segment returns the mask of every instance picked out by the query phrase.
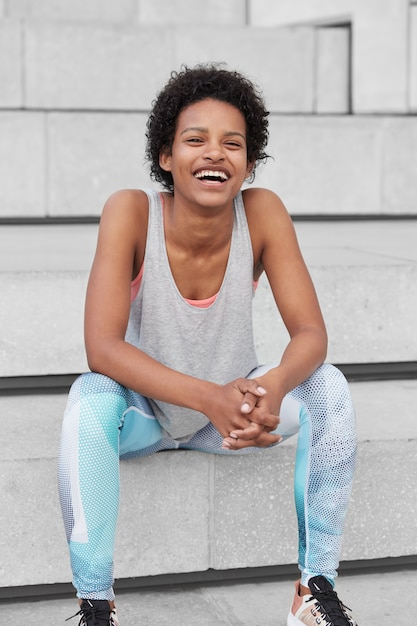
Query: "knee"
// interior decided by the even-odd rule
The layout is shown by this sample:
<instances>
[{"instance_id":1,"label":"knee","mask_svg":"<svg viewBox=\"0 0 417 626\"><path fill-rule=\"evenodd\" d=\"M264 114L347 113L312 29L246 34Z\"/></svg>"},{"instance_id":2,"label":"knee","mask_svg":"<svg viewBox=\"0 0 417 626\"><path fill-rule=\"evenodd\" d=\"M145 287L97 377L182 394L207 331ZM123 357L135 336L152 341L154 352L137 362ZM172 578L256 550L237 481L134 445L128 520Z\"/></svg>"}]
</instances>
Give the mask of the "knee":
<instances>
[{"instance_id":1,"label":"knee","mask_svg":"<svg viewBox=\"0 0 417 626\"><path fill-rule=\"evenodd\" d=\"M345 426L349 424L354 425L355 415L349 387L346 379L342 372L331 364L325 363L318 368L308 379L297 388L299 398L307 407L312 414L322 414L328 420L334 420L337 422L344 422Z\"/></svg>"},{"instance_id":2,"label":"knee","mask_svg":"<svg viewBox=\"0 0 417 626\"><path fill-rule=\"evenodd\" d=\"M83 374L76 379L71 387L68 397L64 418L64 422L71 422L74 418L78 422L80 416L82 415L84 419L90 418L90 420L104 422L110 419L113 423L115 417L119 422L121 418L121 413L126 409L128 390L124 387L112 379L104 375L92 372L88 372Z\"/></svg>"},{"instance_id":3,"label":"knee","mask_svg":"<svg viewBox=\"0 0 417 626\"><path fill-rule=\"evenodd\" d=\"M351 407L351 396L348 383L343 373L336 367L328 363L323 363L309 378L306 382L314 394L321 396L328 401L337 404L346 405Z\"/></svg>"},{"instance_id":4,"label":"knee","mask_svg":"<svg viewBox=\"0 0 417 626\"><path fill-rule=\"evenodd\" d=\"M127 389L112 379L104 375L93 372L87 372L79 376L72 385L69 394L69 401L77 402L86 397L102 394L114 394L118 396L127 397Z\"/></svg>"}]
</instances>

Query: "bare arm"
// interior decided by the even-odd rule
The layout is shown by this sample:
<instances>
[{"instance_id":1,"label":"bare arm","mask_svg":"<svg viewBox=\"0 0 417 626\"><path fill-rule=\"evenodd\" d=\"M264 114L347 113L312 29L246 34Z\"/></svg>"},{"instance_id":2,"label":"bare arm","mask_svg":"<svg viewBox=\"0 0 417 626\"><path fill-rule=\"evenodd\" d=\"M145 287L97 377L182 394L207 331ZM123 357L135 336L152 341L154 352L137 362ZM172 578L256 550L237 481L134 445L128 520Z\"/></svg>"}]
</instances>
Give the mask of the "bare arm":
<instances>
[{"instance_id":1,"label":"bare arm","mask_svg":"<svg viewBox=\"0 0 417 626\"><path fill-rule=\"evenodd\" d=\"M286 394L303 381L324 361L327 349L327 333L314 287L300 251L291 219L279 198L269 190L251 189L246 192L245 199L255 256L266 273L278 308L290 337L289 342L282 356L280 365L256 380L268 393L261 399L251 398L249 393L245 398L255 414L258 407L264 408L265 403L271 413L278 414L282 400ZM236 445L232 438L227 440L232 448L253 445L251 441L252 432L248 428L247 432L237 431L233 434L247 440Z\"/></svg>"}]
</instances>

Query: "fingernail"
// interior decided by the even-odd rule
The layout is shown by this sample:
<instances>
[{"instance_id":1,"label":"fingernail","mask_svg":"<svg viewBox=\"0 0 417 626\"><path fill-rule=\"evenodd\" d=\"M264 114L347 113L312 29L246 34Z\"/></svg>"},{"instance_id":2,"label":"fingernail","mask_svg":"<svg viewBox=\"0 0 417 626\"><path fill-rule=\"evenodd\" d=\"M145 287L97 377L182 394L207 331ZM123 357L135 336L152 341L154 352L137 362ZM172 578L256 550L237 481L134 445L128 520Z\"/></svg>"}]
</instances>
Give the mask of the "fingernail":
<instances>
[{"instance_id":1,"label":"fingernail","mask_svg":"<svg viewBox=\"0 0 417 626\"><path fill-rule=\"evenodd\" d=\"M263 387L259 386L258 385L257 390L258 392L262 394L266 394L267 392Z\"/></svg>"},{"instance_id":2,"label":"fingernail","mask_svg":"<svg viewBox=\"0 0 417 626\"><path fill-rule=\"evenodd\" d=\"M250 411L250 405L247 403L243 403L241 407L241 411L245 413Z\"/></svg>"},{"instance_id":3,"label":"fingernail","mask_svg":"<svg viewBox=\"0 0 417 626\"><path fill-rule=\"evenodd\" d=\"M233 432L229 434L230 437L236 439L238 439L238 436Z\"/></svg>"},{"instance_id":4,"label":"fingernail","mask_svg":"<svg viewBox=\"0 0 417 626\"><path fill-rule=\"evenodd\" d=\"M222 447L224 449L230 449L231 447L229 443L227 442L223 442Z\"/></svg>"}]
</instances>

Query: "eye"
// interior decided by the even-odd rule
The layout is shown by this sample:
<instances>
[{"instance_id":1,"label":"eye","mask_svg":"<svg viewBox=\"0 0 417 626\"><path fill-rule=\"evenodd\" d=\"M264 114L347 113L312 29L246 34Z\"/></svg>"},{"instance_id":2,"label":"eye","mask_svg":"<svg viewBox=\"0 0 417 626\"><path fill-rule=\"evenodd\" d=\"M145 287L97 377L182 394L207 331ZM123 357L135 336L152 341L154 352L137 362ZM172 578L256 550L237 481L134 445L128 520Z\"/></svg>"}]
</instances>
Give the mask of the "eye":
<instances>
[{"instance_id":1,"label":"eye","mask_svg":"<svg viewBox=\"0 0 417 626\"><path fill-rule=\"evenodd\" d=\"M201 138L197 137L190 137L186 139L186 143L197 144L199 144L203 142L203 141Z\"/></svg>"},{"instance_id":2,"label":"eye","mask_svg":"<svg viewBox=\"0 0 417 626\"><path fill-rule=\"evenodd\" d=\"M241 148L243 147L241 143L237 141L233 140L229 140L224 144L228 147L236 149Z\"/></svg>"}]
</instances>

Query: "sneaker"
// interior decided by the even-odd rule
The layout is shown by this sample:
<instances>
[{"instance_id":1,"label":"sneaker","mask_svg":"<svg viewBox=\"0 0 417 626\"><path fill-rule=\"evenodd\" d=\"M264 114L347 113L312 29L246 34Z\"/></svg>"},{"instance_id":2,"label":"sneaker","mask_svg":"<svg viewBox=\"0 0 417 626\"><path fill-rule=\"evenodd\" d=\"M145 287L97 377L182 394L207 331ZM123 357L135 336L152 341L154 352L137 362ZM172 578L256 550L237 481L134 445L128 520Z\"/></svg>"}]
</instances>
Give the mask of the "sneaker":
<instances>
[{"instance_id":1,"label":"sneaker","mask_svg":"<svg viewBox=\"0 0 417 626\"><path fill-rule=\"evenodd\" d=\"M359 626L350 614L350 609L341 602L329 581L324 576L317 576L310 579L308 584L311 591L312 595L300 596L298 592L299 583L296 583L296 591L292 607L287 619L287 626L315 626L319 624L322 626Z\"/></svg>"},{"instance_id":2,"label":"sneaker","mask_svg":"<svg viewBox=\"0 0 417 626\"><path fill-rule=\"evenodd\" d=\"M76 616L80 616L80 618L78 626L120 626L117 616L116 609L111 609L108 600L94 600L84 599L81 603L79 612L64 621L68 621Z\"/></svg>"}]
</instances>

